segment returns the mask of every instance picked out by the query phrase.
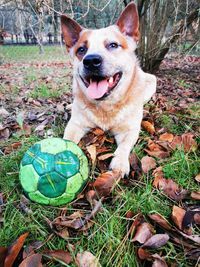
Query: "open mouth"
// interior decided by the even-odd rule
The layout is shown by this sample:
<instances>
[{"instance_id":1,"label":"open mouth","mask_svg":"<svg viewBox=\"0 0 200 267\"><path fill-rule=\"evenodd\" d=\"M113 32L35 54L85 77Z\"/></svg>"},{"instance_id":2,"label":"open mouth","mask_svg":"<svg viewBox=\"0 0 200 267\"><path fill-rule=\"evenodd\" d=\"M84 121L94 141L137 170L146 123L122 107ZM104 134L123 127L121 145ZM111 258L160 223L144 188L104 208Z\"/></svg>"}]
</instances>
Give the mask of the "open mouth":
<instances>
[{"instance_id":1,"label":"open mouth","mask_svg":"<svg viewBox=\"0 0 200 267\"><path fill-rule=\"evenodd\" d=\"M117 85L119 82L122 76L122 72L117 72L117 73L110 77L105 77L93 75L94 76L89 76L85 78L83 78L80 76L87 89L86 90L87 95L92 99L101 100L108 96Z\"/></svg>"}]
</instances>

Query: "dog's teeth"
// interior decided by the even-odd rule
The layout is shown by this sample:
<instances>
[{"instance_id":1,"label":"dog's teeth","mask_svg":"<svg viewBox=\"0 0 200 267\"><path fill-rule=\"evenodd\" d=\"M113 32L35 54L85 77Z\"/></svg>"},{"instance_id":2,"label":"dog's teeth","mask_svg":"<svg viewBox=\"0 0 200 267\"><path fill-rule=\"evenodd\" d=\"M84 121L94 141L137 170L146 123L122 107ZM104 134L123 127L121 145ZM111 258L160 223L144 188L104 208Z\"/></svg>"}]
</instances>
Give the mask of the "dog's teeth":
<instances>
[{"instance_id":1,"label":"dog's teeth","mask_svg":"<svg viewBox=\"0 0 200 267\"><path fill-rule=\"evenodd\" d=\"M113 79L114 81L113 77L110 77L108 82L109 82L110 85L114 84L113 83Z\"/></svg>"}]
</instances>

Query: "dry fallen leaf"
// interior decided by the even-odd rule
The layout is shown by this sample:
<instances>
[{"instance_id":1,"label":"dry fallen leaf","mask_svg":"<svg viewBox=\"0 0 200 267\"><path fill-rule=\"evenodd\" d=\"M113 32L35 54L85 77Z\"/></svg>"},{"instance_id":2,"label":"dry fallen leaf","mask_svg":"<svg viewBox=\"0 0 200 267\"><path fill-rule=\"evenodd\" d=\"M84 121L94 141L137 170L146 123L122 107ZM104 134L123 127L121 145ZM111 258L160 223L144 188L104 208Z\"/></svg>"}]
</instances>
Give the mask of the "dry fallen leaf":
<instances>
[{"instance_id":1,"label":"dry fallen leaf","mask_svg":"<svg viewBox=\"0 0 200 267\"><path fill-rule=\"evenodd\" d=\"M94 134L98 136L103 135L104 135L104 131L103 130L99 128L95 128L93 131Z\"/></svg>"},{"instance_id":2,"label":"dry fallen leaf","mask_svg":"<svg viewBox=\"0 0 200 267\"><path fill-rule=\"evenodd\" d=\"M4 127L0 124L0 140L5 140L9 138L10 134L10 132L8 128Z\"/></svg>"},{"instance_id":3,"label":"dry fallen leaf","mask_svg":"<svg viewBox=\"0 0 200 267\"><path fill-rule=\"evenodd\" d=\"M168 241L169 239L169 235L167 234L156 234L154 235L147 240L142 246L144 248L156 249L161 247L165 245Z\"/></svg>"},{"instance_id":4,"label":"dry fallen leaf","mask_svg":"<svg viewBox=\"0 0 200 267\"><path fill-rule=\"evenodd\" d=\"M173 140L170 144L171 148L174 150L178 148L179 150L181 148L182 144L182 140L181 136L174 136Z\"/></svg>"},{"instance_id":5,"label":"dry fallen leaf","mask_svg":"<svg viewBox=\"0 0 200 267\"><path fill-rule=\"evenodd\" d=\"M161 167L159 167L154 170L153 175L155 178L153 182L153 186L161 190L168 196L173 199L177 201L184 199L188 194L188 191L183 189L171 179L165 179Z\"/></svg>"},{"instance_id":6,"label":"dry fallen leaf","mask_svg":"<svg viewBox=\"0 0 200 267\"><path fill-rule=\"evenodd\" d=\"M146 250L141 247L140 247L137 252L138 253L138 257L142 260L151 260L152 258L152 256L150 252Z\"/></svg>"},{"instance_id":7,"label":"dry fallen leaf","mask_svg":"<svg viewBox=\"0 0 200 267\"><path fill-rule=\"evenodd\" d=\"M22 146L22 143L20 142L16 142L9 145L10 146L5 147L4 154L9 154L13 152L15 150L16 150Z\"/></svg>"},{"instance_id":8,"label":"dry fallen leaf","mask_svg":"<svg viewBox=\"0 0 200 267\"><path fill-rule=\"evenodd\" d=\"M164 259L157 254L153 254L152 257L154 260L152 266L153 267L167 267L168 266Z\"/></svg>"},{"instance_id":9,"label":"dry fallen leaf","mask_svg":"<svg viewBox=\"0 0 200 267\"><path fill-rule=\"evenodd\" d=\"M197 176L196 174L195 180L200 183L200 172Z\"/></svg>"},{"instance_id":10,"label":"dry fallen leaf","mask_svg":"<svg viewBox=\"0 0 200 267\"><path fill-rule=\"evenodd\" d=\"M196 150L198 146L196 141L195 141L193 137L194 135L191 133L186 133L180 136L175 136L173 140L170 145L172 148L173 149L180 148L178 149L183 148L185 152L188 152Z\"/></svg>"},{"instance_id":11,"label":"dry fallen leaf","mask_svg":"<svg viewBox=\"0 0 200 267\"><path fill-rule=\"evenodd\" d=\"M88 251L83 251L85 252L79 253L77 254L76 259L76 263L78 267L101 267L101 265L98 260L92 253Z\"/></svg>"},{"instance_id":12,"label":"dry fallen leaf","mask_svg":"<svg viewBox=\"0 0 200 267\"><path fill-rule=\"evenodd\" d=\"M137 227L135 236L134 237L131 241L133 241L133 242L137 241L142 244L146 242L153 234L153 232L154 230L152 225L146 222L145 222L141 224Z\"/></svg>"},{"instance_id":13,"label":"dry fallen leaf","mask_svg":"<svg viewBox=\"0 0 200 267\"><path fill-rule=\"evenodd\" d=\"M169 133L162 133L164 134L160 135L159 140L161 141L165 141L172 142L174 138L173 134Z\"/></svg>"},{"instance_id":14,"label":"dry fallen leaf","mask_svg":"<svg viewBox=\"0 0 200 267\"><path fill-rule=\"evenodd\" d=\"M41 267L43 266L41 262L42 259L42 255L38 254L35 254L35 253L31 255L23 260L19 266L20 267Z\"/></svg>"},{"instance_id":15,"label":"dry fallen leaf","mask_svg":"<svg viewBox=\"0 0 200 267\"><path fill-rule=\"evenodd\" d=\"M98 156L98 160L102 160L102 161L107 159L111 157L113 157L114 153L106 153L108 154L104 154L100 156Z\"/></svg>"},{"instance_id":16,"label":"dry fallen leaf","mask_svg":"<svg viewBox=\"0 0 200 267\"><path fill-rule=\"evenodd\" d=\"M25 233L21 235L8 249L8 253L5 260L4 265L4 267L8 267L12 266L20 251L23 246L24 243L29 233Z\"/></svg>"},{"instance_id":17,"label":"dry fallen leaf","mask_svg":"<svg viewBox=\"0 0 200 267\"><path fill-rule=\"evenodd\" d=\"M147 121L145 121L143 120L141 124L142 128L144 128L148 133L153 134L155 133L155 129L153 124L151 122Z\"/></svg>"},{"instance_id":18,"label":"dry fallen leaf","mask_svg":"<svg viewBox=\"0 0 200 267\"><path fill-rule=\"evenodd\" d=\"M183 219L185 215L186 211L183 209L177 206L173 206L172 213L172 219L176 226L181 230L182 230L182 227Z\"/></svg>"},{"instance_id":19,"label":"dry fallen leaf","mask_svg":"<svg viewBox=\"0 0 200 267\"><path fill-rule=\"evenodd\" d=\"M185 153L186 152L188 152L196 150L198 146L196 142L193 138L194 135L190 133L186 133L181 136L182 137L182 141Z\"/></svg>"},{"instance_id":20,"label":"dry fallen leaf","mask_svg":"<svg viewBox=\"0 0 200 267\"><path fill-rule=\"evenodd\" d=\"M72 262L72 257L68 251L60 250L53 250L55 251L50 250L46 250L42 252L42 254L51 258L52 259L57 259L64 263L69 264Z\"/></svg>"},{"instance_id":21,"label":"dry fallen leaf","mask_svg":"<svg viewBox=\"0 0 200 267\"><path fill-rule=\"evenodd\" d=\"M156 162L154 158L147 156L145 156L141 159L142 169L144 173L148 173L148 172L156 167Z\"/></svg>"},{"instance_id":22,"label":"dry fallen leaf","mask_svg":"<svg viewBox=\"0 0 200 267\"><path fill-rule=\"evenodd\" d=\"M0 267L4 267L4 262L7 255L8 249L9 248L4 247L0 247Z\"/></svg>"},{"instance_id":23,"label":"dry fallen leaf","mask_svg":"<svg viewBox=\"0 0 200 267\"><path fill-rule=\"evenodd\" d=\"M138 179L142 174L142 170L141 163L139 159L135 153L131 153L129 157L129 160L131 169L134 173L133 174L134 179Z\"/></svg>"},{"instance_id":24,"label":"dry fallen leaf","mask_svg":"<svg viewBox=\"0 0 200 267\"><path fill-rule=\"evenodd\" d=\"M151 219L157 223L162 227L167 230L171 230L172 228L172 227L166 219L161 215L157 213L158 214L152 214L148 215Z\"/></svg>"},{"instance_id":25,"label":"dry fallen leaf","mask_svg":"<svg viewBox=\"0 0 200 267\"><path fill-rule=\"evenodd\" d=\"M170 155L169 151L168 151L162 146L158 144L157 144L150 139L149 138L147 146L148 148L149 149L144 149L148 154L148 155L163 159L169 156Z\"/></svg>"},{"instance_id":26,"label":"dry fallen leaf","mask_svg":"<svg viewBox=\"0 0 200 267\"><path fill-rule=\"evenodd\" d=\"M198 224L200 224L200 207L188 209L185 214L183 219L182 224L183 229L190 227L193 225Z\"/></svg>"},{"instance_id":27,"label":"dry fallen leaf","mask_svg":"<svg viewBox=\"0 0 200 267\"><path fill-rule=\"evenodd\" d=\"M191 194L191 198L196 200L200 200L200 191L192 191Z\"/></svg>"},{"instance_id":28,"label":"dry fallen leaf","mask_svg":"<svg viewBox=\"0 0 200 267\"><path fill-rule=\"evenodd\" d=\"M121 174L117 171L108 171L110 172L106 172L97 177L96 181L93 184L94 187L99 195L100 196L108 196L112 190L118 183L121 178Z\"/></svg>"},{"instance_id":29,"label":"dry fallen leaf","mask_svg":"<svg viewBox=\"0 0 200 267\"><path fill-rule=\"evenodd\" d=\"M86 148L89 154L92 161L92 165L94 166L96 161L96 154L97 154L96 150L96 146L93 144L86 147Z\"/></svg>"}]
</instances>

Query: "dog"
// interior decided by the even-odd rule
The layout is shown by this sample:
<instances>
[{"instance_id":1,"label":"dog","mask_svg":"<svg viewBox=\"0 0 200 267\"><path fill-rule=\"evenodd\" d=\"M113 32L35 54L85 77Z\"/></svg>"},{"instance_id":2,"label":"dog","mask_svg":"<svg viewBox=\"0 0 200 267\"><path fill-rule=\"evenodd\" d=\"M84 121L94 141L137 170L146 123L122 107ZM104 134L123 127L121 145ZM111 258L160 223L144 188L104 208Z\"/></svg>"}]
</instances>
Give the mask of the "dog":
<instances>
[{"instance_id":1,"label":"dog","mask_svg":"<svg viewBox=\"0 0 200 267\"><path fill-rule=\"evenodd\" d=\"M129 155L139 136L143 114L143 106L152 96L156 90L156 77L143 71L140 66L137 58L135 52L139 38L139 18L136 6L132 1L123 11L115 24L108 27L94 30L82 28L77 22L65 15L61 15L61 27L65 45L73 60L73 90L74 100L72 106L72 116L65 129L63 138L79 143L80 139L92 128L99 127L105 131L110 131L114 136L117 144L117 148L112 159L110 166L112 170L120 172L122 176L128 175L130 170Z\"/></svg>"}]
</instances>

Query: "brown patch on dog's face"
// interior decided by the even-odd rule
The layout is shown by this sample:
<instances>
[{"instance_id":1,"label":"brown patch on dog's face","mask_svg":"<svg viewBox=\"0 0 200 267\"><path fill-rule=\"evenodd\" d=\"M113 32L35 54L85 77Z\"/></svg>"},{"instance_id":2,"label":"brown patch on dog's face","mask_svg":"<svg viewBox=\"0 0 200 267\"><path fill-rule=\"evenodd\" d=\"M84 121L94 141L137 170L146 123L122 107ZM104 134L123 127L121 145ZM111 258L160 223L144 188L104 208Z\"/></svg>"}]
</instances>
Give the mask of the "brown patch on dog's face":
<instances>
[{"instance_id":1,"label":"brown patch on dog's face","mask_svg":"<svg viewBox=\"0 0 200 267\"><path fill-rule=\"evenodd\" d=\"M80 37L74 47L74 55L78 57L76 58L78 58L80 62L81 61L87 52L87 51L89 47L89 36L91 35L91 31L89 30L85 30L87 31L83 31L80 35Z\"/></svg>"}]
</instances>

